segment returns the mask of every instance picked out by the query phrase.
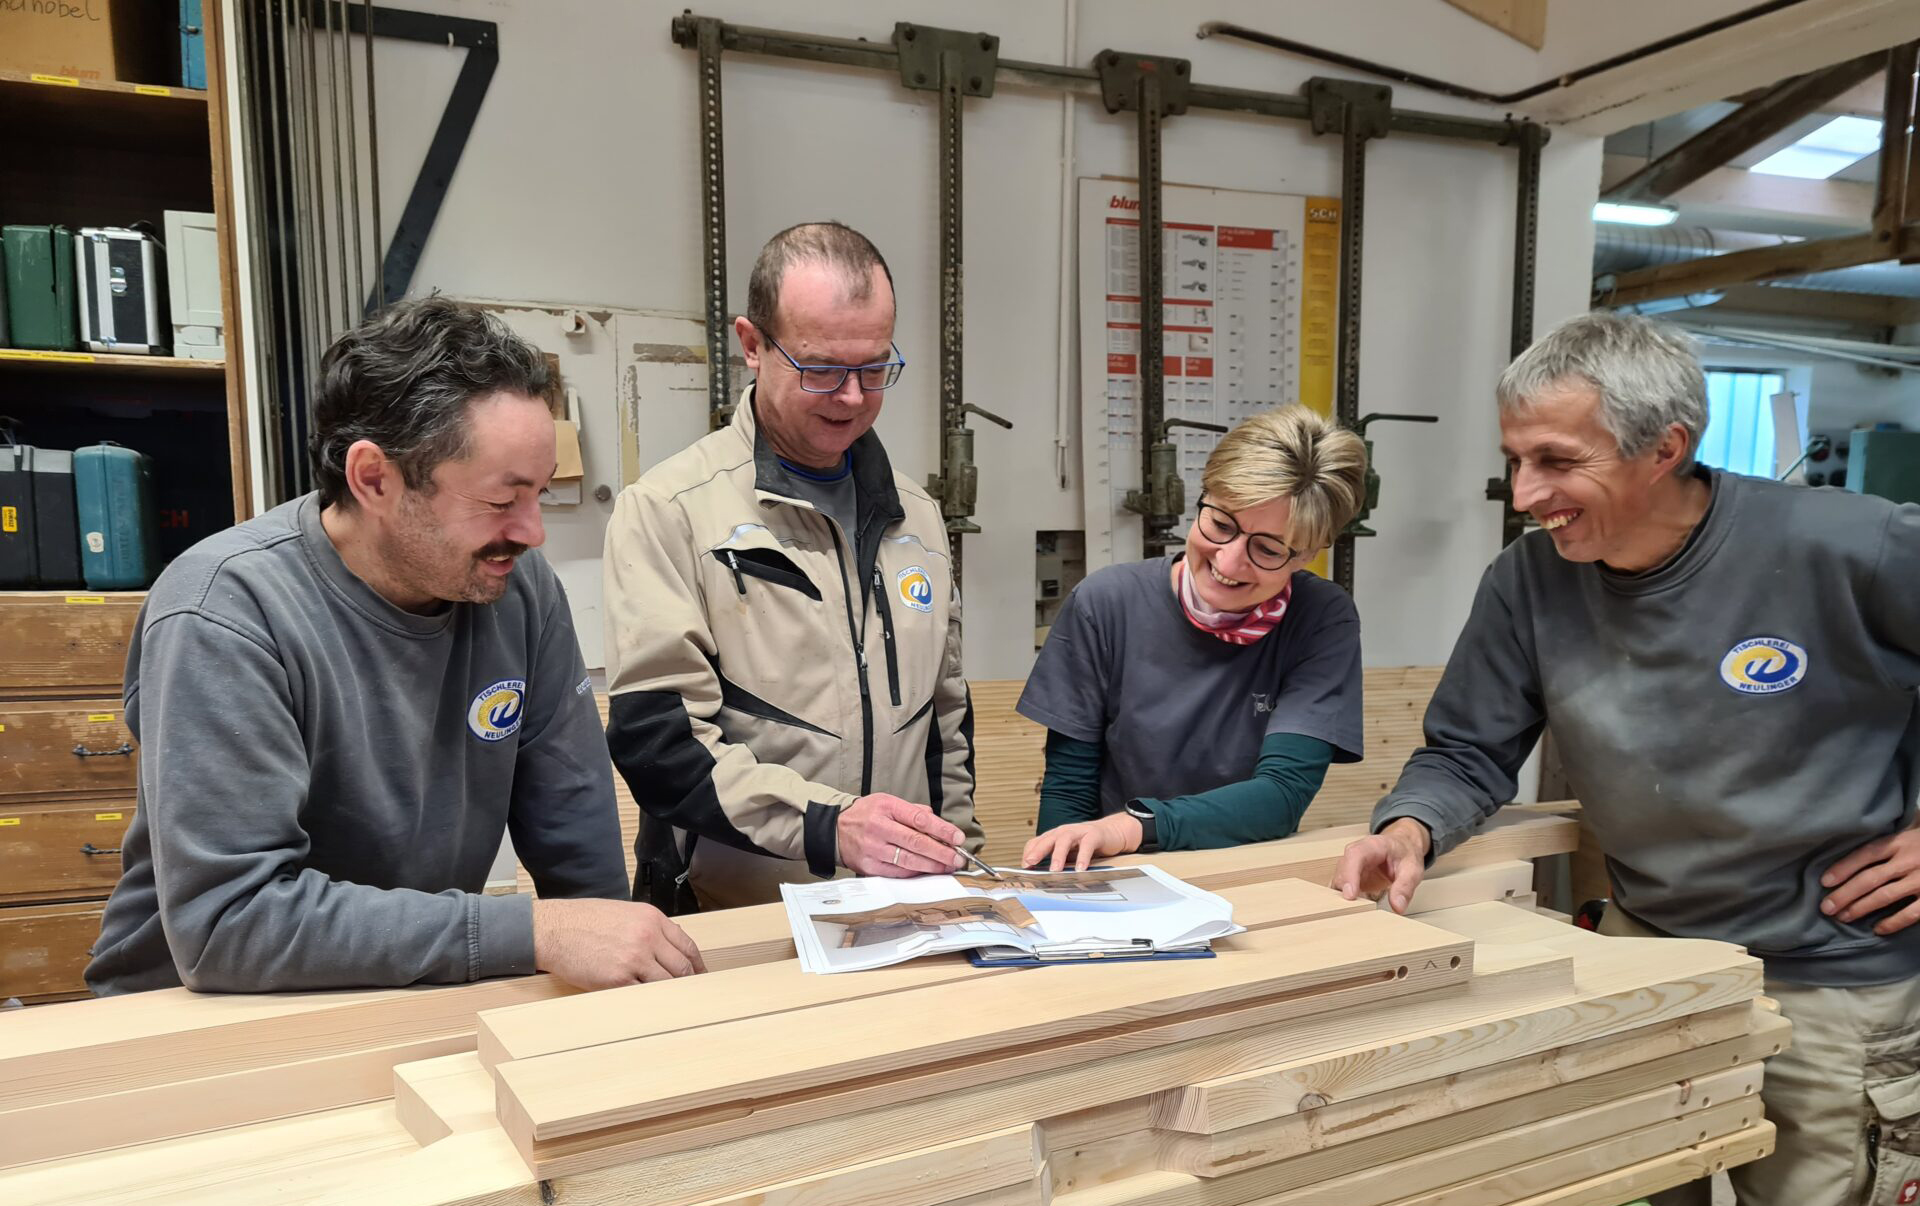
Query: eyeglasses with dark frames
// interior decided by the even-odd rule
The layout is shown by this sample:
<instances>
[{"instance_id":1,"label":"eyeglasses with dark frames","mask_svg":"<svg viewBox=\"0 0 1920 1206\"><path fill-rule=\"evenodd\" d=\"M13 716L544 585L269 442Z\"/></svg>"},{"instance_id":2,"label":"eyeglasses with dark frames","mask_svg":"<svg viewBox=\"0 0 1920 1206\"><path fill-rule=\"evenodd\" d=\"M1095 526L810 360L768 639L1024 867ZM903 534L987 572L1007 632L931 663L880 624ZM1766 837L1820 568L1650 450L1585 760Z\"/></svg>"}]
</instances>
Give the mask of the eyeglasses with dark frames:
<instances>
[{"instance_id":1,"label":"eyeglasses with dark frames","mask_svg":"<svg viewBox=\"0 0 1920 1206\"><path fill-rule=\"evenodd\" d=\"M762 331L764 338L799 375L801 390L817 394L831 394L839 391L850 374L857 374L861 389L870 392L883 391L897 382L906 363L896 344L890 342L893 360L857 366L803 365L795 360L770 333Z\"/></svg>"},{"instance_id":2,"label":"eyeglasses with dark frames","mask_svg":"<svg viewBox=\"0 0 1920 1206\"><path fill-rule=\"evenodd\" d=\"M1295 561L1304 561L1306 556L1279 537L1271 534L1245 531L1229 511L1207 502L1202 495L1198 505L1197 527L1202 537L1219 548L1230 545L1244 534L1248 541L1247 550L1249 559L1260 569L1272 572L1281 570Z\"/></svg>"}]
</instances>

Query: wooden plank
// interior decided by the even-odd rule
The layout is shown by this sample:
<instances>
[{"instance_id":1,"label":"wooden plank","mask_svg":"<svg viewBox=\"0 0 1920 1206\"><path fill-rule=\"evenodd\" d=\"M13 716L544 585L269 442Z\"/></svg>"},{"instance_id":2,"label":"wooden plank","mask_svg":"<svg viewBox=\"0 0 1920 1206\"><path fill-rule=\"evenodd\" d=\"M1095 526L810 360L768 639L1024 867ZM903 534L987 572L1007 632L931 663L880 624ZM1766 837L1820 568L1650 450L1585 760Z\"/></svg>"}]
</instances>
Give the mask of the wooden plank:
<instances>
[{"instance_id":1,"label":"wooden plank","mask_svg":"<svg viewBox=\"0 0 1920 1206\"><path fill-rule=\"evenodd\" d=\"M1502 1206L1614 1206L1712 1176L1716 1172L1771 1156L1775 1145L1775 1124L1763 1121L1753 1127L1620 1168L1515 1201L1504 1202ZM1451 1206L1455 1198L1447 1190L1402 1200L1392 1206Z\"/></svg>"},{"instance_id":2,"label":"wooden plank","mask_svg":"<svg viewBox=\"0 0 1920 1206\"><path fill-rule=\"evenodd\" d=\"M633 986L488 1012L479 1017L478 1050L485 1066L735 1020L966 980L983 979L1020 969L976 969L961 955L927 958L856 974L816 975L804 973L792 958L679 980ZM1235 921L1252 931L1366 912L1367 902L1349 902L1330 889L1293 879L1231 889L1222 895L1233 905Z\"/></svg>"},{"instance_id":3,"label":"wooden plank","mask_svg":"<svg viewBox=\"0 0 1920 1206\"><path fill-rule=\"evenodd\" d=\"M1152 864L1189 883L1213 891L1241 884L1280 878L1298 878L1317 883L1328 883L1346 846L1367 832L1362 825L1314 831L1278 841L1217 850L1166 852L1150 855L1130 855L1110 860L1116 865ZM1510 811L1497 814L1474 837L1435 861L1434 874L1499 862L1572 852L1578 841L1578 825L1569 819Z\"/></svg>"},{"instance_id":4,"label":"wooden plank","mask_svg":"<svg viewBox=\"0 0 1920 1206\"><path fill-rule=\"evenodd\" d=\"M1543 47L1546 32L1547 14L1547 0L1447 0L1448 3L1537 51Z\"/></svg>"},{"instance_id":5,"label":"wooden plank","mask_svg":"<svg viewBox=\"0 0 1920 1206\"><path fill-rule=\"evenodd\" d=\"M83 971L90 960L90 948L98 936L104 905L99 903L26 904L0 910L0 1002L12 997L29 1004L87 992ZM0 1048L6 1036L6 1022L0 1019ZM7 1090L0 1080L0 1095Z\"/></svg>"},{"instance_id":6,"label":"wooden plank","mask_svg":"<svg viewBox=\"0 0 1920 1206\"><path fill-rule=\"evenodd\" d=\"M1195 1133L1215 1133L1284 1116L1305 1108L1427 1081L1652 1024L1750 1002L1761 989L1761 965L1730 944L1688 942L1684 940L1604 938L1498 903L1428 913L1421 920L1472 937L1481 944L1480 963L1501 943L1521 942L1575 957L1576 987L1571 993L1526 1003L1476 978L1466 1008L1437 1013L1435 1025L1410 1024L1383 1037L1394 1040L1382 1051L1378 1042L1355 1041L1309 1052L1296 1060L1233 1074L1192 1080L1156 1104L1156 1126Z\"/></svg>"},{"instance_id":7,"label":"wooden plank","mask_svg":"<svg viewBox=\"0 0 1920 1206\"><path fill-rule=\"evenodd\" d=\"M1415 915L1468 904L1495 901L1510 901L1532 891L1535 869L1532 863L1524 860L1508 860L1426 877L1416 888L1408 907L1408 915ZM1378 907L1390 907L1383 899Z\"/></svg>"},{"instance_id":8,"label":"wooden plank","mask_svg":"<svg viewBox=\"0 0 1920 1206\"><path fill-rule=\"evenodd\" d=\"M383 1101L393 1093L393 1067L471 1049L471 1036L455 1034L205 1076L0 1111L0 1169L165 1140L360 1103Z\"/></svg>"},{"instance_id":9,"label":"wooden plank","mask_svg":"<svg viewBox=\"0 0 1920 1206\"><path fill-rule=\"evenodd\" d=\"M1689 1047L1690 1036L1644 1035L1645 1028L1550 1053L1544 1058L1505 1062L1443 1079L1349 1100L1210 1136L1163 1131L1161 1169L1213 1178L1384 1135L1405 1132L1412 1152L1433 1146L1425 1126L1444 1123L1452 1142L1502 1131L1529 1120L1553 1116L1695 1079L1705 1100L1728 1090L1713 1079L1733 1067L1754 1069L1750 1089L1757 1092L1760 1061L1784 1048L1790 1025L1767 1014L1762 1030ZM1736 1006L1700 1023L1704 1035L1719 1034L1753 1023L1752 1007ZM1391 1158L1376 1148L1367 1161ZM1734 1087L1743 1097L1749 1090L1748 1080Z\"/></svg>"},{"instance_id":10,"label":"wooden plank","mask_svg":"<svg viewBox=\"0 0 1920 1206\"><path fill-rule=\"evenodd\" d=\"M1410 1153L1397 1158L1350 1168L1375 1142L1370 1140L1219 1178L1201 1178L1170 1172L1135 1177L1112 1185L1056 1197L1054 1206L1231 1206L1255 1202L1271 1206L1379 1206L1447 1187L1447 1206L1503 1206L1516 1197L1562 1185L1601 1170L1652 1159L1691 1144L1737 1133L1760 1121L1759 1099L1742 1097L1701 1108L1699 1095L1687 1096L1672 1086L1481 1137Z\"/></svg>"},{"instance_id":11,"label":"wooden plank","mask_svg":"<svg viewBox=\"0 0 1920 1206\"><path fill-rule=\"evenodd\" d=\"M484 981L466 985L389 990L266 995L198 994L175 989L83 1001L0 1016L0 1110L11 1110L431 1040L459 1037L471 1049L478 1011L549 998L576 991L551 977L534 976ZM290 1112L324 1106L268 1101L260 1105ZM91 921L97 931L99 905Z\"/></svg>"},{"instance_id":12,"label":"wooden plank","mask_svg":"<svg viewBox=\"0 0 1920 1206\"><path fill-rule=\"evenodd\" d=\"M1488 1008L1469 994L1439 990L1373 1006L1177 1042L1109 1058L1098 1064L1013 1076L998 1083L945 1093L934 1111L923 1101L909 1101L791 1127L774 1133L712 1144L704 1149L634 1160L625 1170L644 1184L671 1184L711 1196L830 1169L845 1163L932 1144L957 1133L979 1132L1108 1104L1120 1085L1130 1094L1144 1094L1277 1063L1369 1036L1398 1034L1442 1016ZM1529 952L1503 962L1485 947L1477 956L1474 986L1504 1001L1539 1001L1565 993L1568 966L1563 958ZM611 1144L600 1152L611 1160L633 1157L632 1152ZM1502 969L1489 973L1483 965L1504 963Z\"/></svg>"},{"instance_id":13,"label":"wooden plank","mask_svg":"<svg viewBox=\"0 0 1920 1206\"><path fill-rule=\"evenodd\" d=\"M1364 670L1363 761L1330 766L1322 786L1307 809L1301 823L1302 832L1343 825L1367 823L1376 803L1391 789L1410 755L1424 744L1423 718L1444 669L1439 666L1419 667L1377 667Z\"/></svg>"},{"instance_id":14,"label":"wooden plank","mask_svg":"<svg viewBox=\"0 0 1920 1206\"><path fill-rule=\"evenodd\" d=\"M609 1164L607 1150L663 1152L817 1118L847 1104L821 1091L831 1086L868 1104L952 1091L1009 1074L1068 1066L1182 1039L1463 983L1471 977L1472 947L1409 919L1373 912L1240 935L1221 943L1219 958L1201 961L1047 968L1025 976L950 984L912 996L824 1005L802 1012L728 1022L702 1029L697 1043L669 1034L499 1065L501 1121L542 1177ZM858 1042L811 1048L791 1042L794 1032L858 1037Z\"/></svg>"},{"instance_id":15,"label":"wooden plank","mask_svg":"<svg viewBox=\"0 0 1920 1206\"><path fill-rule=\"evenodd\" d=\"M867 1161L829 1173L706 1201L702 1206L883 1206L939 1206L979 1194L1019 1187L1030 1189L1041 1169L1036 1127L1029 1125L1009 1128L877 1160Z\"/></svg>"}]
</instances>

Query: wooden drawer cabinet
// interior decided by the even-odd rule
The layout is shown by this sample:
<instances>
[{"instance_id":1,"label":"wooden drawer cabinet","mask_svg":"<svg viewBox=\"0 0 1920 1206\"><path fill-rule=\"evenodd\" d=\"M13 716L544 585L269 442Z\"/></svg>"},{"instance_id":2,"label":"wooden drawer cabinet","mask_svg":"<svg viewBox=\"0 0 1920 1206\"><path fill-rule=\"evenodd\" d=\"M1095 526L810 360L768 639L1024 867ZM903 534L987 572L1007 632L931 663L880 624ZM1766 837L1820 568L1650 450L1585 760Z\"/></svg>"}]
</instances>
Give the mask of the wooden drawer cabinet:
<instances>
[{"instance_id":1,"label":"wooden drawer cabinet","mask_svg":"<svg viewBox=\"0 0 1920 1206\"><path fill-rule=\"evenodd\" d=\"M91 957L91 947L99 935L104 902L38 905L0 909L0 1002L12 996L29 1003L87 995L84 971Z\"/></svg>"},{"instance_id":2,"label":"wooden drawer cabinet","mask_svg":"<svg viewBox=\"0 0 1920 1206\"><path fill-rule=\"evenodd\" d=\"M36 1002L86 995L83 973L98 935L105 902L120 877L123 837L136 809L138 756L120 703L126 658L145 593L0 592L0 997Z\"/></svg>"},{"instance_id":3,"label":"wooden drawer cabinet","mask_svg":"<svg viewBox=\"0 0 1920 1206\"><path fill-rule=\"evenodd\" d=\"M144 593L72 594L57 592L0 592L0 699L23 699L119 697L130 638L144 597Z\"/></svg>"},{"instance_id":4,"label":"wooden drawer cabinet","mask_svg":"<svg viewBox=\"0 0 1920 1206\"><path fill-rule=\"evenodd\" d=\"M20 802L131 797L136 790L138 754L118 699L81 701L0 701L0 808Z\"/></svg>"},{"instance_id":5,"label":"wooden drawer cabinet","mask_svg":"<svg viewBox=\"0 0 1920 1206\"><path fill-rule=\"evenodd\" d=\"M132 797L119 805L97 802L0 808L0 904L97 899L111 893L120 874L122 840L135 812Z\"/></svg>"}]
</instances>

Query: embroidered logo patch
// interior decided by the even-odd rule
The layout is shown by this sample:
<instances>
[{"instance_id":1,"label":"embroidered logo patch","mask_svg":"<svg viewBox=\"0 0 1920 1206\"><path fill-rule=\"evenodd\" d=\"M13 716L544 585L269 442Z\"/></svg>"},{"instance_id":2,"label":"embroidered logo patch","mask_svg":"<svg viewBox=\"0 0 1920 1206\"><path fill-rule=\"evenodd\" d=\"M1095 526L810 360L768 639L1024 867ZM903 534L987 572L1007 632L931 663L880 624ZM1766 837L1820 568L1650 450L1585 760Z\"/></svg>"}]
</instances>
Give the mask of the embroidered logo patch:
<instances>
[{"instance_id":1,"label":"embroidered logo patch","mask_svg":"<svg viewBox=\"0 0 1920 1206\"><path fill-rule=\"evenodd\" d=\"M1916 1203L1920 1203L1920 1179L1906 1181L1900 1188L1897 1200L1899 1206L1912 1206Z\"/></svg>"},{"instance_id":2,"label":"embroidered logo patch","mask_svg":"<svg viewBox=\"0 0 1920 1206\"><path fill-rule=\"evenodd\" d=\"M930 613L933 608L933 586L929 576L923 567L916 565L900 571L896 576L896 588L899 598L907 607L925 613Z\"/></svg>"},{"instance_id":3,"label":"embroidered logo patch","mask_svg":"<svg viewBox=\"0 0 1920 1206\"><path fill-rule=\"evenodd\" d=\"M1725 655L1720 665L1720 677L1731 689L1746 694L1765 695L1786 691L1799 683L1806 674L1807 654L1803 648L1789 641L1772 637L1756 637L1738 643Z\"/></svg>"},{"instance_id":4,"label":"embroidered logo patch","mask_svg":"<svg viewBox=\"0 0 1920 1206\"><path fill-rule=\"evenodd\" d=\"M523 719L525 682L517 679L499 681L481 690L470 704L467 720L470 731L481 740L489 742L500 741L516 733Z\"/></svg>"}]
</instances>

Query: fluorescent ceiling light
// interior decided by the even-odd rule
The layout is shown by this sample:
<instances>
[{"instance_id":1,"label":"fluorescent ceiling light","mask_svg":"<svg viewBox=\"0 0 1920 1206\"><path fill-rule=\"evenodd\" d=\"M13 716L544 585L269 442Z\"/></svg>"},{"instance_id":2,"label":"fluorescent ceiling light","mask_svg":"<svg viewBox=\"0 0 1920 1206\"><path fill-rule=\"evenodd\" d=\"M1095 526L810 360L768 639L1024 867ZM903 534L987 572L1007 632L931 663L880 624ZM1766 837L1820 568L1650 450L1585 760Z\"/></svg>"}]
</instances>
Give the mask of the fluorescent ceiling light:
<instances>
[{"instance_id":1,"label":"fluorescent ceiling light","mask_svg":"<svg viewBox=\"0 0 1920 1206\"><path fill-rule=\"evenodd\" d=\"M1677 211L1671 207L1659 205L1598 202L1593 206L1592 219L1597 222L1610 222L1646 226L1661 226L1673 224L1677 217Z\"/></svg>"},{"instance_id":2,"label":"fluorescent ceiling light","mask_svg":"<svg viewBox=\"0 0 1920 1206\"><path fill-rule=\"evenodd\" d=\"M1811 179L1826 179L1879 150L1881 142L1881 120L1852 116L1834 118L1796 142L1753 165L1749 171Z\"/></svg>"}]
</instances>

